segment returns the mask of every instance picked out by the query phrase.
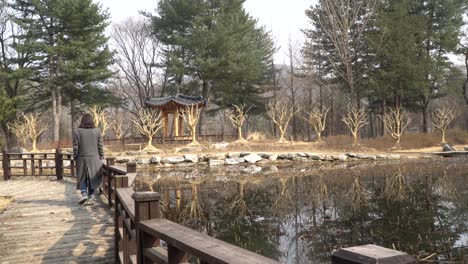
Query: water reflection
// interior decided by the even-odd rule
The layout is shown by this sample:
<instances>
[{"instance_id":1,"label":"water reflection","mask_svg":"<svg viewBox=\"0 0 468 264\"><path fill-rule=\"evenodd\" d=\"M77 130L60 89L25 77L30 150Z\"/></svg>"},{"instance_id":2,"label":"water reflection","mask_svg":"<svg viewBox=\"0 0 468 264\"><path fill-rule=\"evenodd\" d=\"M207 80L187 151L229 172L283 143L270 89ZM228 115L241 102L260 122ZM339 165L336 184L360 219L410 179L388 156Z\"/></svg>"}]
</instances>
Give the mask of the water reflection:
<instances>
[{"instance_id":1,"label":"water reflection","mask_svg":"<svg viewBox=\"0 0 468 264\"><path fill-rule=\"evenodd\" d=\"M150 189L163 193L162 209L165 217L223 240L287 263L328 263L333 250L342 247L371 243L407 252L416 256L420 259L464 262L468 261L468 193L467 189L468 175L466 160L451 160L447 161L420 161L401 163L362 165L349 164L345 167L336 168L322 167L315 165L288 165L273 169L266 167L259 173L250 175L243 172L244 168L210 169L205 167L181 168L171 170L151 169L148 173L151 178L137 177L137 189Z\"/></svg>"}]
</instances>

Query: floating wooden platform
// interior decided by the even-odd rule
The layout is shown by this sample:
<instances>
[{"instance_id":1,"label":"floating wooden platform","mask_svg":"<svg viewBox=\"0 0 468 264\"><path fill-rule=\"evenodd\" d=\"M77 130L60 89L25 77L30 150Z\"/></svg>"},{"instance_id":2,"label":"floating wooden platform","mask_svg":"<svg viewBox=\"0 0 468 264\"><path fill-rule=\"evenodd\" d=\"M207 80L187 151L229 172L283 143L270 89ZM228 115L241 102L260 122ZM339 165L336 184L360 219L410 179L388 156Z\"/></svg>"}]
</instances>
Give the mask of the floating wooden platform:
<instances>
[{"instance_id":1,"label":"floating wooden platform","mask_svg":"<svg viewBox=\"0 0 468 264\"><path fill-rule=\"evenodd\" d=\"M431 154L444 157L468 157L468 151L448 151L446 152L433 152L429 154Z\"/></svg>"},{"instance_id":2,"label":"floating wooden platform","mask_svg":"<svg viewBox=\"0 0 468 264\"><path fill-rule=\"evenodd\" d=\"M76 190L75 180L69 179L61 181L35 180L17 180L0 182L0 195L13 196L14 200L0 216L0 264L35 263L114 263L114 228L113 213L99 197L94 205L78 205L79 194Z\"/></svg>"}]
</instances>

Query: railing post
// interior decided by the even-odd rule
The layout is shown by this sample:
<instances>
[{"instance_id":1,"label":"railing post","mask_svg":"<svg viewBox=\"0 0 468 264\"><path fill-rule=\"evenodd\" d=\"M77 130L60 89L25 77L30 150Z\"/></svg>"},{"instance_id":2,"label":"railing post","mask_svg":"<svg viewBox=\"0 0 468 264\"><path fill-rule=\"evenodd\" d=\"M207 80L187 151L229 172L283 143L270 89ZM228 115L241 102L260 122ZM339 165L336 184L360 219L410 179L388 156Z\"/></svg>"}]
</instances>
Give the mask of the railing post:
<instances>
[{"instance_id":1,"label":"railing post","mask_svg":"<svg viewBox=\"0 0 468 264\"><path fill-rule=\"evenodd\" d=\"M7 150L6 148L2 150L2 159L3 173L4 181L6 181L10 179L10 158L7 152Z\"/></svg>"},{"instance_id":2,"label":"railing post","mask_svg":"<svg viewBox=\"0 0 468 264\"><path fill-rule=\"evenodd\" d=\"M116 158L112 157L107 157L106 160L106 164L109 166L115 165Z\"/></svg>"},{"instance_id":3,"label":"railing post","mask_svg":"<svg viewBox=\"0 0 468 264\"><path fill-rule=\"evenodd\" d=\"M63 178L63 160L61 155L61 151L60 148L57 148L55 152L55 164L57 180L62 180Z\"/></svg>"},{"instance_id":4,"label":"railing post","mask_svg":"<svg viewBox=\"0 0 468 264\"><path fill-rule=\"evenodd\" d=\"M127 169L126 168L127 172L128 173L136 173L137 165L137 164L133 162L128 162L130 163L126 163Z\"/></svg>"},{"instance_id":5,"label":"railing post","mask_svg":"<svg viewBox=\"0 0 468 264\"><path fill-rule=\"evenodd\" d=\"M140 233L139 223L146 220L158 218L161 218L160 205L161 194L154 192L137 192L132 195L133 200L134 198L135 212L135 217L134 221L135 225L137 250L137 263L141 264L145 263L143 252L144 248L151 248L155 246L159 245L159 239L153 237L145 236L141 231Z\"/></svg>"},{"instance_id":6,"label":"railing post","mask_svg":"<svg viewBox=\"0 0 468 264\"><path fill-rule=\"evenodd\" d=\"M332 258L332 264L346 264L353 263L357 264L372 263L392 263L411 264L415 264L419 262L412 256L406 253L387 248L386 248L371 244L366 245L358 246L347 248L343 248L338 250L333 253Z\"/></svg>"}]
</instances>

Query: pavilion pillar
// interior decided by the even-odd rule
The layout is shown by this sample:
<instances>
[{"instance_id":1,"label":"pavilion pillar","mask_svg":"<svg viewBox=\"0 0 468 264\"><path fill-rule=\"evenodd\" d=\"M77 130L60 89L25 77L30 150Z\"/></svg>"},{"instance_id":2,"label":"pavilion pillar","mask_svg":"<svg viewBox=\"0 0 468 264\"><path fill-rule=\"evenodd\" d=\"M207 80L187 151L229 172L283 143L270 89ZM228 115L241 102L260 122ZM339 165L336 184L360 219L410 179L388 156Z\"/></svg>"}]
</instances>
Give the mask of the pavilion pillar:
<instances>
[{"instance_id":1,"label":"pavilion pillar","mask_svg":"<svg viewBox=\"0 0 468 264\"><path fill-rule=\"evenodd\" d=\"M168 113L165 111L163 111L163 127L162 140L164 144L165 140L165 138L169 135L167 134L168 132Z\"/></svg>"},{"instance_id":2,"label":"pavilion pillar","mask_svg":"<svg viewBox=\"0 0 468 264\"><path fill-rule=\"evenodd\" d=\"M177 111L175 112L174 113L173 123L174 129L174 133L175 137L178 137L179 135L179 115Z\"/></svg>"},{"instance_id":3,"label":"pavilion pillar","mask_svg":"<svg viewBox=\"0 0 468 264\"><path fill-rule=\"evenodd\" d=\"M184 121L183 116L180 116L179 119L179 134L182 136L184 136Z\"/></svg>"}]
</instances>

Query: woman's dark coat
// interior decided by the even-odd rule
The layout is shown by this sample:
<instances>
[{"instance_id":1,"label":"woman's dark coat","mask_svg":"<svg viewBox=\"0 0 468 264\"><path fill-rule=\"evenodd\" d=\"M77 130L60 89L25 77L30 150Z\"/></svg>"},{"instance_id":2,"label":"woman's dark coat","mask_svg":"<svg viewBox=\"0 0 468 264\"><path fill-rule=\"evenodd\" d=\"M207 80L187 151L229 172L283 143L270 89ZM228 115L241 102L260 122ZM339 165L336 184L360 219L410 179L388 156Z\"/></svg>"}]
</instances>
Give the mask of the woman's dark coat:
<instances>
[{"instance_id":1,"label":"woman's dark coat","mask_svg":"<svg viewBox=\"0 0 468 264\"><path fill-rule=\"evenodd\" d=\"M77 189L80 189L82 182L86 179L86 175L89 175L91 184L91 188L96 189L101 185L102 178L100 174L100 171L103 164L101 160L104 158L103 146L103 142L100 128L94 128L90 129L82 128L77 128L73 136L73 145L74 157L76 161L77 175Z\"/></svg>"}]
</instances>

